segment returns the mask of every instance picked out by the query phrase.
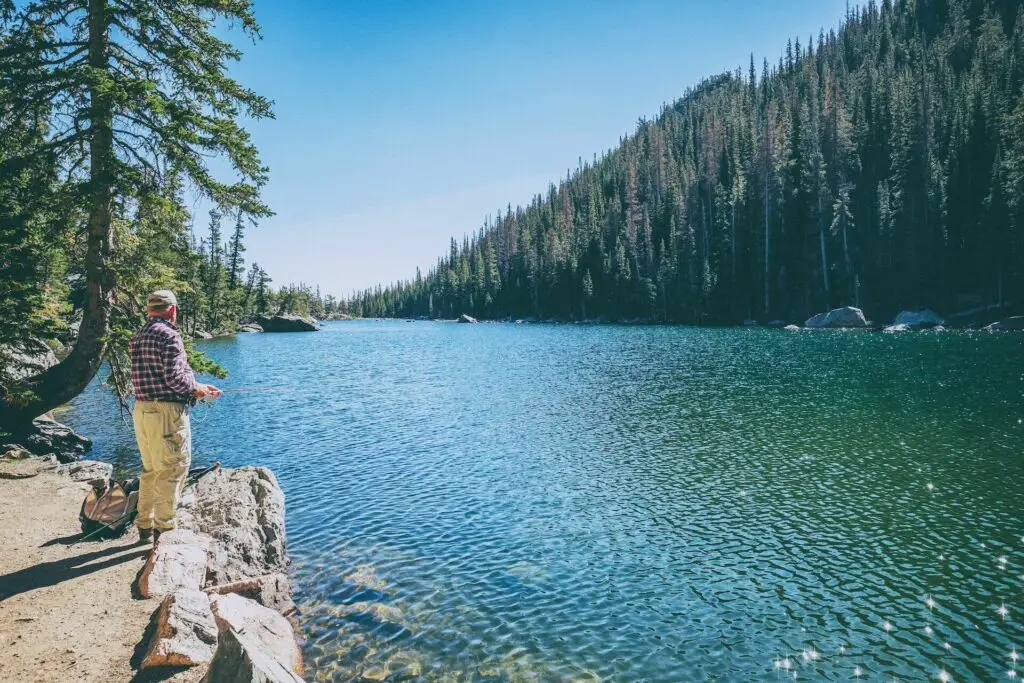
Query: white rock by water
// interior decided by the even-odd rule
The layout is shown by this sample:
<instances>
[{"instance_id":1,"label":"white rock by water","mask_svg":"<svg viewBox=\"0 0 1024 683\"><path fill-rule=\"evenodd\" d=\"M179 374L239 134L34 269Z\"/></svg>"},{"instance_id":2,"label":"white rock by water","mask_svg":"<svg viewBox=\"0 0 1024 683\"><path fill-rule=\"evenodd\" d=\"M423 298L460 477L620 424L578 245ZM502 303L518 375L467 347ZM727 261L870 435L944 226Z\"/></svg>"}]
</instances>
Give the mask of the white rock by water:
<instances>
[{"instance_id":1,"label":"white rock by water","mask_svg":"<svg viewBox=\"0 0 1024 683\"><path fill-rule=\"evenodd\" d=\"M202 683L303 683L303 679L291 669L263 650L258 642L249 635L228 628L220 631L216 654Z\"/></svg>"},{"instance_id":2,"label":"white rock by water","mask_svg":"<svg viewBox=\"0 0 1024 683\"><path fill-rule=\"evenodd\" d=\"M187 490L179 506L180 526L212 537L208 569L210 583L217 585L270 574L287 574L287 559L284 515L285 505L284 495L270 470L261 467L216 470L202 477L194 487Z\"/></svg>"},{"instance_id":3,"label":"white rock by water","mask_svg":"<svg viewBox=\"0 0 1024 683\"><path fill-rule=\"evenodd\" d=\"M286 574L271 574L258 577L210 587L206 589L207 593L224 595L229 593L236 594L254 601L263 606L274 610L286 616L294 612L296 608L291 596L291 587Z\"/></svg>"},{"instance_id":4,"label":"white rock by water","mask_svg":"<svg viewBox=\"0 0 1024 683\"><path fill-rule=\"evenodd\" d=\"M189 589L178 589L163 600L157 614L157 627L147 652L141 664L141 668L169 666L191 666L211 662L218 639L218 629L211 609L209 596L205 592Z\"/></svg>"},{"instance_id":5,"label":"white rock by water","mask_svg":"<svg viewBox=\"0 0 1024 683\"><path fill-rule=\"evenodd\" d=\"M291 625L285 617L273 610L262 606L253 601L234 594L211 596L210 603L218 628L222 632L227 629L246 634L259 644L260 648L294 671L302 671L301 654Z\"/></svg>"},{"instance_id":6,"label":"white rock by water","mask_svg":"<svg viewBox=\"0 0 1024 683\"><path fill-rule=\"evenodd\" d=\"M208 557L211 540L208 536L180 528L163 533L148 557L139 581L139 592L146 598L166 596L181 588L199 590L203 587L206 578Z\"/></svg>"},{"instance_id":7,"label":"white rock by water","mask_svg":"<svg viewBox=\"0 0 1024 683\"><path fill-rule=\"evenodd\" d=\"M894 333L911 331L911 327L906 324L895 324L886 327L883 331L887 333Z\"/></svg>"},{"instance_id":8,"label":"white rock by water","mask_svg":"<svg viewBox=\"0 0 1024 683\"><path fill-rule=\"evenodd\" d=\"M801 329L799 326L790 324L792 325L787 325L782 329L789 331L798 331Z\"/></svg>"},{"instance_id":9,"label":"white rock by water","mask_svg":"<svg viewBox=\"0 0 1024 683\"><path fill-rule=\"evenodd\" d=\"M847 306L831 310L827 313L818 314L807 320L805 326L809 328L861 328L866 327L867 322L861 309L853 307Z\"/></svg>"}]
</instances>

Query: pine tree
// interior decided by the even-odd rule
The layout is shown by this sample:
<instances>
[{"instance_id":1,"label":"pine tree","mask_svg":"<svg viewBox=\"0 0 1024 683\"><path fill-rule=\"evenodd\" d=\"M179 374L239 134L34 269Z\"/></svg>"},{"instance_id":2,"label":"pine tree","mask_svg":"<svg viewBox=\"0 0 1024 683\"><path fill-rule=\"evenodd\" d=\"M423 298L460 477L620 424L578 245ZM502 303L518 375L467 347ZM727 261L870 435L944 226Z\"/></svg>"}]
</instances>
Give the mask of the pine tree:
<instances>
[{"instance_id":1,"label":"pine tree","mask_svg":"<svg viewBox=\"0 0 1024 683\"><path fill-rule=\"evenodd\" d=\"M27 112L42 112L49 124L45 138L3 160L0 177L16 167L48 157L70 172L72 184L82 190L76 199L85 214L85 311L73 349L63 362L24 381L22 394L33 397L17 405L4 404L0 422L17 426L69 400L85 387L99 368L110 338L116 276L117 241L113 234L127 201L158 195L165 168L173 168L218 204L261 216L270 213L258 196L267 174L236 116L270 117L270 103L226 76L227 64L240 58L238 50L213 32L219 20L237 21L249 36L260 36L248 0L224 3L190 1L157 3L143 0L35 0L8 8L0 17L0 73L4 74L4 97L9 114L0 125L0 140L8 135L8 121L19 122ZM226 155L239 177L228 184L215 179L207 167L208 157Z\"/></svg>"}]
</instances>

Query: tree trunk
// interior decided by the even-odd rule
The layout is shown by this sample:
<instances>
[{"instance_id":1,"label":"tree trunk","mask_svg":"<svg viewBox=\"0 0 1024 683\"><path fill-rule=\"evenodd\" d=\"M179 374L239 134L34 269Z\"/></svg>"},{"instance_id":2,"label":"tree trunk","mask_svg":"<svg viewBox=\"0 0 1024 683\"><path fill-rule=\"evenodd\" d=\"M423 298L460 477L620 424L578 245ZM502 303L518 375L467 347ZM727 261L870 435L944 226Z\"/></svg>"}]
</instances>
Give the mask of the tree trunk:
<instances>
[{"instance_id":1,"label":"tree trunk","mask_svg":"<svg viewBox=\"0 0 1024 683\"><path fill-rule=\"evenodd\" d=\"M90 129L90 203L85 261L86 297L83 317L76 342L71 352L63 361L22 383L34 396L27 402L17 406L4 405L0 415L0 426L16 431L37 417L69 401L85 389L100 367L109 335L115 277L110 265L112 245L112 219L114 202L112 170L113 150L113 108L109 95L104 94L103 85L94 85L90 93L91 104ZM91 68L102 72L108 69L109 19L105 0L89 0L89 21L88 55Z\"/></svg>"},{"instance_id":2,"label":"tree trunk","mask_svg":"<svg viewBox=\"0 0 1024 683\"><path fill-rule=\"evenodd\" d=\"M830 284L829 280L827 254L826 235L826 230L824 222L824 217L821 200L821 188L819 187L817 202L818 203L819 221L820 246L823 284L826 302L825 309L830 309L831 305Z\"/></svg>"}]
</instances>

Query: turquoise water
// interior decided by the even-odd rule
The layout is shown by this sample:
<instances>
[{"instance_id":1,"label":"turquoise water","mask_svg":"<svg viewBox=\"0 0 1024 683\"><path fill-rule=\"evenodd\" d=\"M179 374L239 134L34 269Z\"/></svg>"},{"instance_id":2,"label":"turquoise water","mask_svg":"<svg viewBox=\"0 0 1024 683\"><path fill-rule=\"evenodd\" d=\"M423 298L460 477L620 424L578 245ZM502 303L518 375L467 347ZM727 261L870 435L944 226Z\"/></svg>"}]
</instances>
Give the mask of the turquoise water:
<instances>
[{"instance_id":1,"label":"turquoise water","mask_svg":"<svg viewBox=\"0 0 1024 683\"><path fill-rule=\"evenodd\" d=\"M1013 647L1024 655L1024 336L965 333L886 334L652 327L407 323L397 322L330 322L319 334L247 335L204 343L203 348L232 372L224 387L261 387L260 391L230 394L193 414L197 460L271 466L287 495L289 539L311 680L650 680L852 679L934 679L944 670L954 680L1007 680ZM107 396L94 388L77 400L70 421L95 439L95 456L134 468L132 437Z\"/></svg>"}]
</instances>

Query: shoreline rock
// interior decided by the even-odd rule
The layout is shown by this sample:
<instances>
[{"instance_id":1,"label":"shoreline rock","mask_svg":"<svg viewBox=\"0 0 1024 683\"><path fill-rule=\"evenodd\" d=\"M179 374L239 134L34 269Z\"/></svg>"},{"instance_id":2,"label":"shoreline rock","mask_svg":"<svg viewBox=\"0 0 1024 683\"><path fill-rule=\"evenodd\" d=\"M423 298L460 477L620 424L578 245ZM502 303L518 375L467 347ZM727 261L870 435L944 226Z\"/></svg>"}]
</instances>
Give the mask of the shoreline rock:
<instances>
[{"instance_id":1,"label":"shoreline rock","mask_svg":"<svg viewBox=\"0 0 1024 683\"><path fill-rule=\"evenodd\" d=\"M152 637L144 643L138 669L208 666L206 681L302 681L303 663L300 642L291 618L295 611L287 569L284 495L271 471L261 466L214 470L186 489L182 502L179 528L162 534L135 581L140 596L161 598L151 617ZM110 478L111 464L85 460L60 465L54 455L38 456L15 444L5 444L0 455L0 479L31 478L48 471L69 482L89 482L98 478ZM225 661L240 654L246 662L259 664L253 671L273 674L271 678L245 678L237 668L225 668ZM233 642L231 633L243 635L242 651L221 652L221 644Z\"/></svg>"},{"instance_id":2,"label":"shoreline rock","mask_svg":"<svg viewBox=\"0 0 1024 683\"><path fill-rule=\"evenodd\" d=\"M813 329L832 328L867 328L867 322L862 310L851 306L846 306L814 315L805 322L805 327Z\"/></svg>"},{"instance_id":3,"label":"shoreline rock","mask_svg":"<svg viewBox=\"0 0 1024 683\"><path fill-rule=\"evenodd\" d=\"M256 321L264 332L270 333L275 332L293 332L318 331L320 328L316 320L312 318L292 315L276 315L272 316L258 316Z\"/></svg>"}]
</instances>

